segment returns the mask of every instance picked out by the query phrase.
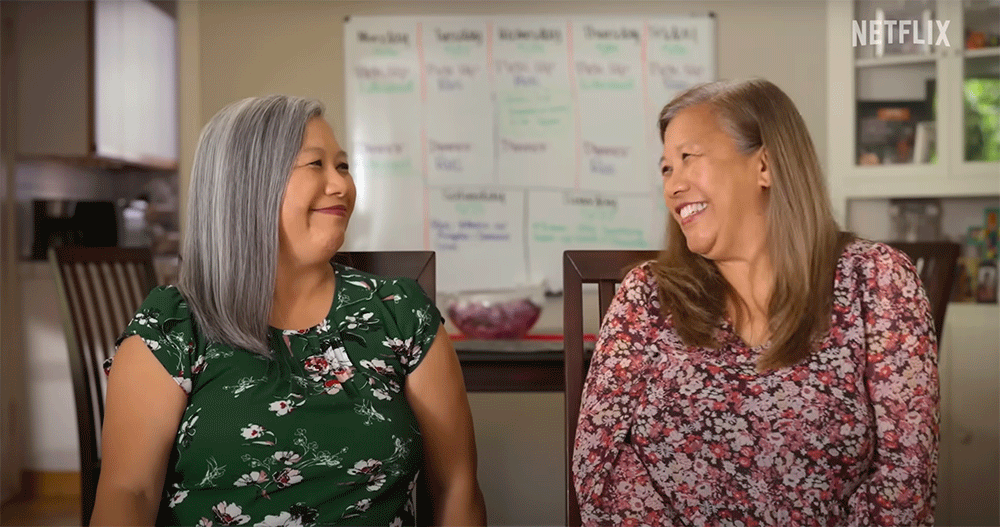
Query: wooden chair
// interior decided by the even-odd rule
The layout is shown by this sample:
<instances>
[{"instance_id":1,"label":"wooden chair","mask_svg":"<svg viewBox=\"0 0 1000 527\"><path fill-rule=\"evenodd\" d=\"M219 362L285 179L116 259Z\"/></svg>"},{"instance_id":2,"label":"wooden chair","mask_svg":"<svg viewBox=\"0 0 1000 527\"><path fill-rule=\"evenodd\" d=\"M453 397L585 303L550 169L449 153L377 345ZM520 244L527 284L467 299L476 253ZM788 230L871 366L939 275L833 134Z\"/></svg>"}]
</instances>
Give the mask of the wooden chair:
<instances>
[{"instance_id":1,"label":"wooden chair","mask_svg":"<svg viewBox=\"0 0 1000 527\"><path fill-rule=\"evenodd\" d=\"M53 267L67 343L74 396L76 405L81 467L81 525L88 525L93 508L101 466L99 438L104 416L104 395L107 386L102 364L114 351L115 341L156 283L152 254L145 248L92 247L61 247L49 249L49 259Z\"/></svg>"},{"instance_id":2,"label":"wooden chair","mask_svg":"<svg viewBox=\"0 0 1000 527\"><path fill-rule=\"evenodd\" d=\"M572 454L583 385L586 373L584 366L586 362L583 339L583 306L582 297L583 283L593 283L598 285L598 296L599 318L603 318L614 296L616 285L620 283L627 271L636 264L657 258L659 252L646 250L572 250L563 252L563 281L564 339L565 357L564 361L565 389L566 520L568 526L579 526L581 522L579 507L572 478Z\"/></svg>"},{"instance_id":3,"label":"wooden chair","mask_svg":"<svg viewBox=\"0 0 1000 527\"><path fill-rule=\"evenodd\" d=\"M915 266L928 297L934 321L937 340L940 347L942 340L944 320L956 274L957 262L960 251L960 245L952 242L885 242L890 246L906 254Z\"/></svg>"},{"instance_id":4,"label":"wooden chair","mask_svg":"<svg viewBox=\"0 0 1000 527\"><path fill-rule=\"evenodd\" d=\"M361 271L384 277L399 277L415 279L433 303L436 298L436 259L434 251L360 251L356 252L339 252L334 256L333 261ZM433 505L427 485L419 484L417 488L417 512L416 522L418 526L429 526L433 524Z\"/></svg>"},{"instance_id":5,"label":"wooden chair","mask_svg":"<svg viewBox=\"0 0 1000 527\"><path fill-rule=\"evenodd\" d=\"M334 256L333 261L362 271L384 277L398 277L415 279L433 303L436 299L436 260L434 251L359 251L357 252L339 252Z\"/></svg>"}]
</instances>

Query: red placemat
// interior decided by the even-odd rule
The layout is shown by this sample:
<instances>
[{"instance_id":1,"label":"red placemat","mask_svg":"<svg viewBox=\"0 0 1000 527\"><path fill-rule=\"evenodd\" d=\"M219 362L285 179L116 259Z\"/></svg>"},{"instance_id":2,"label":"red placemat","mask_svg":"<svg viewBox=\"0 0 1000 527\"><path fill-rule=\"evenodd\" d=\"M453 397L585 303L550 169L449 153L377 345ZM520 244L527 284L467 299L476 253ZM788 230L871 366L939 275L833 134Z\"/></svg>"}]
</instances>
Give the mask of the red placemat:
<instances>
[{"instance_id":1,"label":"red placemat","mask_svg":"<svg viewBox=\"0 0 1000 527\"><path fill-rule=\"evenodd\" d=\"M530 334L525 336L522 340L545 341L562 341L564 338L562 334ZM453 341L469 340L466 336L460 333L448 334ZM583 338L584 342L596 342L596 334L584 334Z\"/></svg>"}]
</instances>

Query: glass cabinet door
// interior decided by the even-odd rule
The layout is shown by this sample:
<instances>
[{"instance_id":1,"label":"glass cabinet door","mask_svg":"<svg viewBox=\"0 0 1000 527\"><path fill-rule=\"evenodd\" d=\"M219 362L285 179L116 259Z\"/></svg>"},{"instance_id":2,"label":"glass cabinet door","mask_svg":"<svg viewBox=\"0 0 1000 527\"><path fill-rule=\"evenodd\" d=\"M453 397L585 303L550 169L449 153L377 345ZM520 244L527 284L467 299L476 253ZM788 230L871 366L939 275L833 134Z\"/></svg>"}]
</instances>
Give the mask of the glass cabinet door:
<instances>
[{"instance_id":1,"label":"glass cabinet door","mask_svg":"<svg viewBox=\"0 0 1000 527\"><path fill-rule=\"evenodd\" d=\"M1000 162L1000 0L963 0L961 4L964 29L962 47L961 103L962 141L957 147L961 147L963 162Z\"/></svg>"},{"instance_id":2,"label":"glass cabinet door","mask_svg":"<svg viewBox=\"0 0 1000 527\"><path fill-rule=\"evenodd\" d=\"M942 55L935 44L940 27L935 22L940 17L938 2L931 0L863 0L855 2L852 32L855 68L856 139L854 164L861 166L932 164L938 162L936 149L938 129L936 125L939 113L937 98Z\"/></svg>"}]
</instances>

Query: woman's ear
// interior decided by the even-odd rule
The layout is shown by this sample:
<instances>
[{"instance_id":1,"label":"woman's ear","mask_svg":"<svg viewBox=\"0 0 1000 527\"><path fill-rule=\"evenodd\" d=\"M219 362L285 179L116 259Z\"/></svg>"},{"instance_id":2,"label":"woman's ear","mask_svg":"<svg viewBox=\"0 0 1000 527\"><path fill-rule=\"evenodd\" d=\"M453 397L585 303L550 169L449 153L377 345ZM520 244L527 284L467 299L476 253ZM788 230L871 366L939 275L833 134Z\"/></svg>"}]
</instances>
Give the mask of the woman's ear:
<instances>
[{"instance_id":1,"label":"woman's ear","mask_svg":"<svg viewBox=\"0 0 1000 527\"><path fill-rule=\"evenodd\" d=\"M758 170L757 175L757 184L763 189L768 189L771 185L771 176L769 158L767 149L762 146L758 153L758 161L757 166Z\"/></svg>"}]
</instances>

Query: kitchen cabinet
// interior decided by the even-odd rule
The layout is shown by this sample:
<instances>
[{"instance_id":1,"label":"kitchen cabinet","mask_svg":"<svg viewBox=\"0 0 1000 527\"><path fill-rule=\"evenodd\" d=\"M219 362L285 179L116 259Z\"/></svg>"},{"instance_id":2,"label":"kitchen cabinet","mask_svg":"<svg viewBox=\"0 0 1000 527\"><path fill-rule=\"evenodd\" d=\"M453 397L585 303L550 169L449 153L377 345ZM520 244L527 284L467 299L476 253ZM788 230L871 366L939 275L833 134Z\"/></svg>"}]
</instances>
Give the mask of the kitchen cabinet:
<instances>
[{"instance_id":1,"label":"kitchen cabinet","mask_svg":"<svg viewBox=\"0 0 1000 527\"><path fill-rule=\"evenodd\" d=\"M904 2L896 0L828 0L828 140L830 189L836 211L844 214L847 200L859 198L888 198L994 196L1000 193L1000 129L997 121L1000 109L1000 0L915 0Z\"/></svg>"},{"instance_id":2,"label":"kitchen cabinet","mask_svg":"<svg viewBox=\"0 0 1000 527\"><path fill-rule=\"evenodd\" d=\"M171 170L177 167L177 34L175 17L168 11L173 3L139 0L64 1L17 2L14 10L18 105L17 150L20 158L55 158Z\"/></svg>"}]
</instances>

